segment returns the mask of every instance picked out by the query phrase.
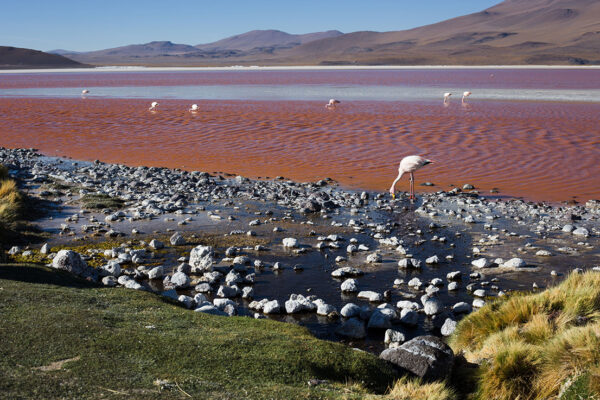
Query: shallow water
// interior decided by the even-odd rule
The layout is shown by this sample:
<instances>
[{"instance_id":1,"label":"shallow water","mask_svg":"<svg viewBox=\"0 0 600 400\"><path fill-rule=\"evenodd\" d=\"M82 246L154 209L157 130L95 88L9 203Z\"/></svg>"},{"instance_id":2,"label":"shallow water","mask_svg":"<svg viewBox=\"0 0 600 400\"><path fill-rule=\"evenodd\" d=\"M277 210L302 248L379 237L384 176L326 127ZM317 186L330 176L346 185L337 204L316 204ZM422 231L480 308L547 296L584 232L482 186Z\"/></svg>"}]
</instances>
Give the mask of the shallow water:
<instances>
[{"instance_id":1,"label":"shallow water","mask_svg":"<svg viewBox=\"0 0 600 400\"><path fill-rule=\"evenodd\" d=\"M348 187L386 191L396 174L398 161L407 154L422 154L436 162L417 173L417 184L426 181L435 182L435 189L470 183L484 190L499 188L502 195L522 196L534 200L563 201L576 196L579 201L599 197L600 151L600 70L466 70L330 71L95 72L0 75L0 93L0 97L1 147L36 147L46 154L135 165L167 166L198 170L235 172L252 178L281 175L301 181L332 177ZM443 106L440 93L453 90L458 98L462 88L474 91L468 104L461 104L460 97ZM324 109L324 101L339 94L343 102L335 112ZM160 101L159 110L153 113L147 110L150 98ZM201 107L197 114L186 112L192 100ZM88 98L80 98L82 86L92 90ZM402 180L397 189L407 190L407 182Z\"/></svg>"}]
</instances>

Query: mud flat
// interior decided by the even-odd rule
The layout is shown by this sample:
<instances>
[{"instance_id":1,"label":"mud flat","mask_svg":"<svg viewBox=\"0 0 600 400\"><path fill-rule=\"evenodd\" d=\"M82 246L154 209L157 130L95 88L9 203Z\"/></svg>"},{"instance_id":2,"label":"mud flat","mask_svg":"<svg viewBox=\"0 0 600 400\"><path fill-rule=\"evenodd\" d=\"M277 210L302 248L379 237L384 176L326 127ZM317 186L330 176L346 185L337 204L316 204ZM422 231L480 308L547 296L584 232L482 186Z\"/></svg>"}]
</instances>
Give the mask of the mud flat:
<instances>
[{"instance_id":1,"label":"mud flat","mask_svg":"<svg viewBox=\"0 0 600 400\"><path fill-rule=\"evenodd\" d=\"M3 244L14 260L52 263L60 250L76 250L86 262L89 278L105 284L152 291L177 299L192 310L223 315L243 315L256 318L270 318L305 325L318 337L344 342L374 352L424 334L449 335L455 322L492 299L514 290L537 290L556 284L574 269L593 269L600 263L600 202L593 200L577 205L561 206L484 197L466 183L463 189L422 194L414 204L403 194L393 201L388 194L345 190L329 178L304 184L279 177L272 180L252 180L239 176L161 168L135 167L44 156L31 149L0 149L0 164L6 165L28 194L46 199L51 205L47 216L36 222L51 235L49 242L22 246Z\"/></svg>"}]
</instances>

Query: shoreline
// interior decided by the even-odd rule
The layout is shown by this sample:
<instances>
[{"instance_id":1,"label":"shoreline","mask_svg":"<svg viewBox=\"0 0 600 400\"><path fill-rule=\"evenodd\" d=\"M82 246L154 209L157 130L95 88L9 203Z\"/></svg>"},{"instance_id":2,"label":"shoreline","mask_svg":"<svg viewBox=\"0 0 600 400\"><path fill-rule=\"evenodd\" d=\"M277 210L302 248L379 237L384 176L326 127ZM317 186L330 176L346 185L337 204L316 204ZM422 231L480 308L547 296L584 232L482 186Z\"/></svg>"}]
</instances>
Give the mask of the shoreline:
<instances>
[{"instance_id":1,"label":"shoreline","mask_svg":"<svg viewBox=\"0 0 600 400\"><path fill-rule=\"evenodd\" d=\"M70 73L81 72L79 73L102 72L142 72L147 71L158 72L181 71L217 71L250 70L272 71L297 70L413 70L417 69L430 70L499 70L544 70L555 69L566 70L570 69L583 70L591 70L600 69L600 65L483 65L417 65L413 66L377 65L355 65L350 66L346 65L334 66L249 66L233 65L235 66L207 67L171 67L149 66L98 66L90 68L62 68L40 69L26 69L0 70L0 75L5 74L17 74Z\"/></svg>"},{"instance_id":2,"label":"shoreline","mask_svg":"<svg viewBox=\"0 0 600 400\"><path fill-rule=\"evenodd\" d=\"M309 328L317 337L343 342L375 353L384 348L382 331L370 318L383 303L395 312L380 322L387 328L402 331L407 339L424 334L439 335L445 320L459 321L464 314L453 310L460 303L470 311L510 291L554 286L574 268L591 268L597 264L600 247L600 203L592 201L585 205L562 207L534 204L515 199L491 201L468 190L420 194L417 203L410 203L403 192L396 201L378 193L343 190L330 180L302 183L279 178L264 181L163 168L136 167L39 156L29 149L0 149L0 160L20 178L29 194L43 197L57 205L53 213L37 223L53 236L48 242L51 254L42 254L35 243L13 251L17 261L50 262L58 248L78 248L100 277L114 274L114 263L119 264L119 285L152 292L189 299L199 293L213 301L216 308L232 305L234 314L299 323ZM366 312L360 339L345 338L347 304L359 304ZM192 249L210 244L214 250L209 271L190 269ZM100 206L90 209L81 198L98 195ZM423 306L432 298L439 303L436 313L428 314ZM291 307L297 299L308 299L315 308ZM266 301L278 303L277 313L263 313ZM330 307L325 315L317 313L316 300ZM412 309L411 322L399 317L405 307ZM180 272L188 278L182 287L173 282ZM150 272L159 267L162 272L158 280L150 279ZM164 242L164 250L150 246L152 240ZM120 199L122 206L106 205L112 199ZM106 282L116 285L117 275Z\"/></svg>"}]
</instances>

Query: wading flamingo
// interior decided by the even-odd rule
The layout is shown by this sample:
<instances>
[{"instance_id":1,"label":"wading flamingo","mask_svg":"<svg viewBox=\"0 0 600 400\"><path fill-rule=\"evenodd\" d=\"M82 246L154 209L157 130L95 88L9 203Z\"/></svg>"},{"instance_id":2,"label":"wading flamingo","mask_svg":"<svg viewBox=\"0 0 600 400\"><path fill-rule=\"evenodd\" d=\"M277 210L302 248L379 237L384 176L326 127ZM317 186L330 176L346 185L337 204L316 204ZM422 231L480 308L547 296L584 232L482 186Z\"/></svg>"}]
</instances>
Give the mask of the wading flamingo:
<instances>
[{"instance_id":1,"label":"wading flamingo","mask_svg":"<svg viewBox=\"0 0 600 400\"><path fill-rule=\"evenodd\" d=\"M85 95L89 93L89 90L85 89L83 90L82 91L82 95Z\"/></svg>"},{"instance_id":2,"label":"wading flamingo","mask_svg":"<svg viewBox=\"0 0 600 400\"><path fill-rule=\"evenodd\" d=\"M472 93L470 91L466 91L463 93L462 102L464 103L466 98L470 96Z\"/></svg>"},{"instance_id":3,"label":"wading flamingo","mask_svg":"<svg viewBox=\"0 0 600 400\"><path fill-rule=\"evenodd\" d=\"M199 108L197 104L192 104L190 109L188 111L193 113L197 112Z\"/></svg>"},{"instance_id":4,"label":"wading flamingo","mask_svg":"<svg viewBox=\"0 0 600 400\"><path fill-rule=\"evenodd\" d=\"M452 93L444 93L444 103L448 103L450 98L452 95Z\"/></svg>"},{"instance_id":5,"label":"wading flamingo","mask_svg":"<svg viewBox=\"0 0 600 400\"><path fill-rule=\"evenodd\" d=\"M154 111L158 108L156 107L160 104L159 103L155 101L153 102L152 102L150 107L149 110L150 111Z\"/></svg>"},{"instance_id":6,"label":"wading flamingo","mask_svg":"<svg viewBox=\"0 0 600 400\"><path fill-rule=\"evenodd\" d=\"M336 104L338 104L341 102L338 100L334 99L330 99L329 102L325 107L329 109L336 109Z\"/></svg>"},{"instance_id":7,"label":"wading flamingo","mask_svg":"<svg viewBox=\"0 0 600 400\"><path fill-rule=\"evenodd\" d=\"M416 155L412 155L403 158L399 164L398 175L394 181L389 191L393 198L395 199L395 187L396 183L400 180L404 173L410 173L410 200L415 199L414 190L414 172L419 169L428 164L433 163L432 161L420 156Z\"/></svg>"}]
</instances>

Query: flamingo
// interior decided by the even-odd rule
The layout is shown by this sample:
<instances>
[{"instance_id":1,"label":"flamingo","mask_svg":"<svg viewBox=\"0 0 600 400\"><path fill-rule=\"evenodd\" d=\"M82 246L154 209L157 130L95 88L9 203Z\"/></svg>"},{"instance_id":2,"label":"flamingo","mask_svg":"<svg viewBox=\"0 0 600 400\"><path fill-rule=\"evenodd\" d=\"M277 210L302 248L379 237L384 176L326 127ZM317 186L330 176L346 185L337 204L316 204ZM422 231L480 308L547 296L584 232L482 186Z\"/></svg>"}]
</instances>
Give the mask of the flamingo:
<instances>
[{"instance_id":1,"label":"flamingo","mask_svg":"<svg viewBox=\"0 0 600 400\"><path fill-rule=\"evenodd\" d=\"M159 104L159 103L155 101L153 102L152 102L150 107L149 110L150 111L155 111L157 107Z\"/></svg>"},{"instance_id":2,"label":"flamingo","mask_svg":"<svg viewBox=\"0 0 600 400\"><path fill-rule=\"evenodd\" d=\"M188 111L193 113L198 111L199 108L197 104L192 104L190 109Z\"/></svg>"},{"instance_id":3,"label":"flamingo","mask_svg":"<svg viewBox=\"0 0 600 400\"><path fill-rule=\"evenodd\" d=\"M85 95L89 93L89 90L85 89L82 90L82 95Z\"/></svg>"},{"instance_id":4,"label":"flamingo","mask_svg":"<svg viewBox=\"0 0 600 400\"><path fill-rule=\"evenodd\" d=\"M433 163L432 161L423 157L416 155L412 155L403 158L399 164L398 175L390 187L389 192L395 200L395 184L399 181L403 174L408 173L410 174L410 200L415 199L414 190L414 172L419 169L428 164Z\"/></svg>"},{"instance_id":5,"label":"flamingo","mask_svg":"<svg viewBox=\"0 0 600 400\"><path fill-rule=\"evenodd\" d=\"M452 93L447 92L449 93L444 93L444 102L445 104L449 102L449 100L452 95Z\"/></svg>"},{"instance_id":6,"label":"flamingo","mask_svg":"<svg viewBox=\"0 0 600 400\"><path fill-rule=\"evenodd\" d=\"M466 98L470 96L472 93L470 91L466 91L463 93L462 102L464 103Z\"/></svg>"},{"instance_id":7,"label":"flamingo","mask_svg":"<svg viewBox=\"0 0 600 400\"><path fill-rule=\"evenodd\" d=\"M330 99L329 102L325 107L329 109L336 109L336 104L338 104L341 102L338 100L334 99Z\"/></svg>"}]
</instances>

